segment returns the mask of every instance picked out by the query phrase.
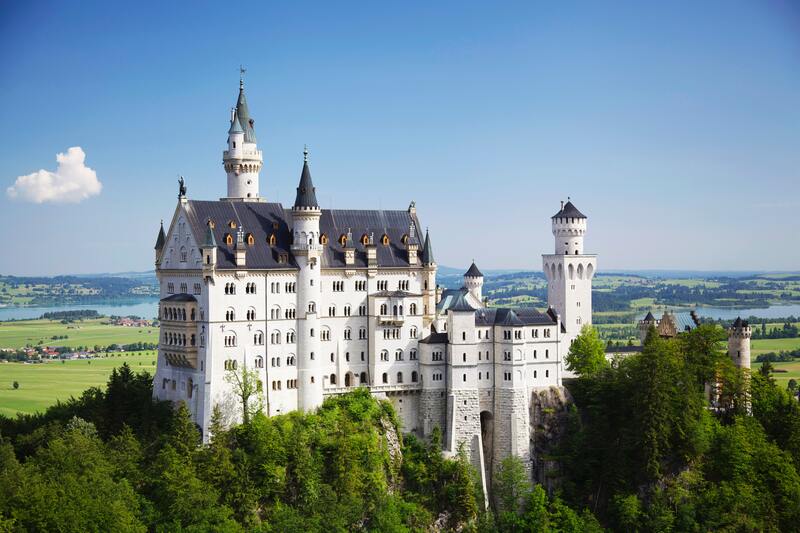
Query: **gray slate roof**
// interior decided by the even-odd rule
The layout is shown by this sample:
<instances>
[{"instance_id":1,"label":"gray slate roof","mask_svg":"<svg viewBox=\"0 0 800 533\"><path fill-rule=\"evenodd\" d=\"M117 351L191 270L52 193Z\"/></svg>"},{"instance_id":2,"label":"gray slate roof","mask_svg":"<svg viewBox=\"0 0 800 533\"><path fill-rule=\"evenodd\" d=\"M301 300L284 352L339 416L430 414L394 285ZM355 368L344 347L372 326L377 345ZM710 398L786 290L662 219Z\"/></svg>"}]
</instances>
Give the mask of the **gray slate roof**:
<instances>
[{"instance_id":1,"label":"gray slate roof","mask_svg":"<svg viewBox=\"0 0 800 533\"><path fill-rule=\"evenodd\" d=\"M236 116L238 117L240 124L244 131L244 141L250 143L256 143L256 138L254 130L254 120L250 118L244 90L242 82L240 84L240 89L236 107Z\"/></svg>"},{"instance_id":2,"label":"gray slate roof","mask_svg":"<svg viewBox=\"0 0 800 533\"><path fill-rule=\"evenodd\" d=\"M161 299L161 301L166 302L197 302L195 296L189 294L183 293L178 293Z\"/></svg>"},{"instance_id":3,"label":"gray slate roof","mask_svg":"<svg viewBox=\"0 0 800 533\"><path fill-rule=\"evenodd\" d=\"M422 254L421 260L424 265L428 265L434 263L434 259L433 255L431 242L427 228L426 230L425 239Z\"/></svg>"},{"instance_id":4,"label":"gray slate roof","mask_svg":"<svg viewBox=\"0 0 800 533\"><path fill-rule=\"evenodd\" d=\"M315 188L313 185L307 160L305 159L299 184L297 190L294 207L314 208L319 207L315 193Z\"/></svg>"},{"instance_id":5,"label":"gray slate roof","mask_svg":"<svg viewBox=\"0 0 800 533\"><path fill-rule=\"evenodd\" d=\"M580 212L574 205L571 201L567 201L563 206L560 211L555 214L552 218L588 218Z\"/></svg>"},{"instance_id":6,"label":"gray slate roof","mask_svg":"<svg viewBox=\"0 0 800 533\"><path fill-rule=\"evenodd\" d=\"M476 311L476 325L483 326L501 325L514 326L543 325L556 325L556 319L549 313L543 313L533 308L518 308L514 309L506 308L487 308Z\"/></svg>"},{"instance_id":7,"label":"gray slate roof","mask_svg":"<svg viewBox=\"0 0 800 533\"><path fill-rule=\"evenodd\" d=\"M245 235L252 234L256 244L247 247L246 264L248 269L297 268L296 263L291 253L291 234L288 226L291 221L291 210L285 209L281 204L264 202L206 201L189 200L186 204L187 218L195 237L206 236L206 225L209 218L214 222L213 235L217 243L217 269L236 269L234 247L226 245L225 235L229 233L235 242L238 229L231 229L228 225L231 220L243 228ZM413 219L416 228L420 227L415 217L405 210L322 210L320 221L320 231L328 237L328 245L323 247L321 259L323 268L345 268L344 249L339 243L339 237L351 229L355 251L355 268L367 267L366 249L361 243L361 235L374 233L376 246L378 266L384 268L409 267L407 250L400 240L406 234ZM279 254L288 254L288 263L278 263ZM380 240L384 233L389 237L389 245L383 245ZM276 239L275 246L269 247L268 240L273 233Z\"/></svg>"},{"instance_id":8,"label":"gray slate roof","mask_svg":"<svg viewBox=\"0 0 800 533\"><path fill-rule=\"evenodd\" d=\"M154 249L159 250L163 249L166 239L166 238L163 225L163 221L162 220L161 224Z\"/></svg>"},{"instance_id":9,"label":"gray slate roof","mask_svg":"<svg viewBox=\"0 0 800 533\"><path fill-rule=\"evenodd\" d=\"M483 277L483 275L480 271L476 265L474 261L473 261L467 272L463 275L466 277Z\"/></svg>"}]
</instances>

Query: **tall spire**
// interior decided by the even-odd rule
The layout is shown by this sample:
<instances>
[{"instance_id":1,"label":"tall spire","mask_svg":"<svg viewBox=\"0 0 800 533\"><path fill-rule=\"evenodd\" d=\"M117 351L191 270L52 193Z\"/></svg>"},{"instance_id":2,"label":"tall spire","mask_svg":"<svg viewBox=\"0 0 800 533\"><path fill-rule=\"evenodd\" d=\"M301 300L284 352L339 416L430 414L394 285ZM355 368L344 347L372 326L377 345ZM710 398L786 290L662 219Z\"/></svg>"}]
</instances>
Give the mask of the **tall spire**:
<instances>
[{"instance_id":1,"label":"tall spire","mask_svg":"<svg viewBox=\"0 0 800 533\"><path fill-rule=\"evenodd\" d=\"M297 191L296 199L294 204L294 208L319 208L315 193L315 188L312 181L308 161L308 150L306 146L304 149L304 162L301 177Z\"/></svg>"},{"instance_id":2,"label":"tall spire","mask_svg":"<svg viewBox=\"0 0 800 533\"><path fill-rule=\"evenodd\" d=\"M207 222L207 229L203 248L213 248L217 246L217 245L213 230L213 224L210 218Z\"/></svg>"},{"instance_id":3,"label":"tall spire","mask_svg":"<svg viewBox=\"0 0 800 533\"><path fill-rule=\"evenodd\" d=\"M154 249L158 251L162 250L165 244L166 238L163 225L163 221L162 219L160 229L158 233L157 240Z\"/></svg>"},{"instance_id":4,"label":"tall spire","mask_svg":"<svg viewBox=\"0 0 800 533\"><path fill-rule=\"evenodd\" d=\"M256 143L256 138L254 130L254 121L250 116L244 90L243 74L247 70L240 66L240 89L236 107L236 115L245 134L244 142L252 143Z\"/></svg>"},{"instance_id":5,"label":"tall spire","mask_svg":"<svg viewBox=\"0 0 800 533\"><path fill-rule=\"evenodd\" d=\"M426 227L426 232L425 239L423 247L422 256L422 261L423 265L429 265L435 263L432 251L432 247L428 229Z\"/></svg>"}]
</instances>

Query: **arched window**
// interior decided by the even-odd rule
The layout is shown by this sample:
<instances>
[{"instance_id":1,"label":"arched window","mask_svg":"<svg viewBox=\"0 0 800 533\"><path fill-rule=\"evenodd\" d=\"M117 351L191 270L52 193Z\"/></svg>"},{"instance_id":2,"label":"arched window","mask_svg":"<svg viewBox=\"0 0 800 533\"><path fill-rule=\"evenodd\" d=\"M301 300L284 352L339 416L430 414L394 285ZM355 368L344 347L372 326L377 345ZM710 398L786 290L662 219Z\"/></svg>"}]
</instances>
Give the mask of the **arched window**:
<instances>
[{"instance_id":1,"label":"arched window","mask_svg":"<svg viewBox=\"0 0 800 533\"><path fill-rule=\"evenodd\" d=\"M361 244L365 246L369 244L369 238L367 234L363 234L360 240Z\"/></svg>"},{"instance_id":2,"label":"arched window","mask_svg":"<svg viewBox=\"0 0 800 533\"><path fill-rule=\"evenodd\" d=\"M366 372L361 372L360 376L359 377L359 383L362 384L366 384L367 380L367 377Z\"/></svg>"},{"instance_id":3,"label":"arched window","mask_svg":"<svg viewBox=\"0 0 800 533\"><path fill-rule=\"evenodd\" d=\"M389 245L389 239L388 235L384 234L381 239L382 244L385 246Z\"/></svg>"},{"instance_id":4,"label":"arched window","mask_svg":"<svg viewBox=\"0 0 800 533\"><path fill-rule=\"evenodd\" d=\"M246 238L247 240L247 244L251 246L255 244L255 240L252 234L250 233L248 233Z\"/></svg>"},{"instance_id":5,"label":"arched window","mask_svg":"<svg viewBox=\"0 0 800 533\"><path fill-rule=\"evenodd\" d=\"M230 246L233 245L233 238L231 234L227 233L226 233L224 237L226 245Z\"/></svg>"},{"instance_id":6,"label":"arched window","mask_svg":"<svg viewBox=\"0 0 800 533\"><path fill-rule=\"evenodd\" d=\"M345 246L347 241L347 237L346 234L341 234L338 240L338 241L341 246Z\"/></svg>"},{"instance_id":7,"label":"arched window","mask_svg":"<svg viewBox=\"0 0 800 533\"><path fill-rule=\"evenodd\" d=\"M322 245L327 245L328 243L328 238L326 234L322 233L319 238L319 244Z\"/></svg>"},{"instance_id":8,"label":"arched window","mask_svg":"<svg viewBox=\"0 0 800 533\"><path fill-rule=\"evenodd\" d=\"M329 381L330 385L336 385L336 374L331 373L330 376Z\"/></svg>"},{"instance_id":9,"label":"arched window","mask_svg":"<svg viewBox=\"0 0 800 533\"><path fill-rule=\"evenodd\" d=\"M347 372L345 376L345 380L344 384L347 388L348 387L352 386L352 377L351 373Z\"/></svg>"},{"instance_id":10,"label":"arched window","mask_svg":"<svg viewBox=\"0 0 800 533\"><path fill-rule=\"evenodd\" d=\"M418 382L418 375L417 371L412 371L411 378L411 382L414 383Z\"/></svg>"},{"instance_id":11,"label":"arched window","mask_svg":"<svg viewBox=\"0 0 800 533\"><path fill-rule=\"evenodd\" d=\"M382 375L382 383L387 384L388 382L388 374L384 372Z\"/></svg>"},{"instance_id":12,"label":"arched window","mask_svg":"<svg viewBox=\"0 0 800 533\"><path fill-rule=\"evenodd\" d=\"M397 372L397 382L398 384L402 384L403 382L403 376L402 372Z\"/></svg>"},{"instance_id":13,"label":"arched window","mask_svg":"<svg viewBox=\"0 0 800 533\"><path fill-rule=\"evenodd\" d=\"M275 246L277 240L275 234L273 233L274 234L270 234L268 238L268 242L269 246Z\"/></svg>"},{"instance_id":14,"label":"arched window","mask_svg":"<svg viewBox=\"0 0 800 533\"><path fill-rule=\"evenodd\" d=\"M234 229L236 229L237 225L235 221L231 220L228 223L229 228Z\"/></svg>"}]
</instances>

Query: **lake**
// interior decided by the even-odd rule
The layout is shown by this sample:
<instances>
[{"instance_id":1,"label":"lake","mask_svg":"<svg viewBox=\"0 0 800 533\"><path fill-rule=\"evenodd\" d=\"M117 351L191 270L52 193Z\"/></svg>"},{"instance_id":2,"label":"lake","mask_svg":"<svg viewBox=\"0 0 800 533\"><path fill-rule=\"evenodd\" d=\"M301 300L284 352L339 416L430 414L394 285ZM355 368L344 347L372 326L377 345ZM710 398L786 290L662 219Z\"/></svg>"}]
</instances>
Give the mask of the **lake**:
<instances>
[{"instance_id":1,"label":"lake","mask_svg":"<svg viewBox=\"0 0 800 533\"><path fill-rule=\"evenodd\" d=\"M72 310L96 310L99 314L108 316L113 315L124 316L133 315L148 319L156 318L158 314L158 297L139 300L127 300L118 304L88 304L41 307L8 307L0 308L0 321L27 319L36 319L45 313Z\"/></svg>"},{"instance_id":2,"label":"lake","mask_svg":"<svg viewBox=\"0 0 800 533\"><path fill-rule=\"evenodd\" d=\"M717 319L730 320L739 317L746 318L750 316L754 316L767 319L780 318L791 316L800 317L800 304L792 304L790 305L776 305L765 308L747 308L743 309L735 308L705 307L697 307L696 310L699 316Z\"/></svg>"}]
</instances>

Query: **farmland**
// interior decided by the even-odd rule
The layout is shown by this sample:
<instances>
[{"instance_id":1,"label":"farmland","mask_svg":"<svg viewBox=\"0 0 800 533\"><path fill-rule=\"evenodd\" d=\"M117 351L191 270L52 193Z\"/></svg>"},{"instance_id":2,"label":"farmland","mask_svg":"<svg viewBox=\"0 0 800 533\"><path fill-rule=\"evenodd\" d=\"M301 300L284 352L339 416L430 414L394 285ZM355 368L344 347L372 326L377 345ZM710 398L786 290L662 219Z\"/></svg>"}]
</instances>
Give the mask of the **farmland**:
<instances>
[{"instance_id":1,"label":"farmland","mask_svg":"<svg viewBox=\"0 0 800 533\"><path fill-rule=\"evenodd\" d=\"M28 346L61 346L73 348L83 346L91 348L95 346L107 346L113 344L127 344L141 342L156 343L158 338L158 327L141 328L109 325L107 317L64 324L59 321L43 320L35 320L0 322L0 349L7 348L16 349Z\"/></svg>"},{"instance_id":2,"label":"farmland","mask_svg":"<svg viewBox=\"0 0 800 533\"><path fill-rule=\"evenodd\" d=\"M113 368L127 362L135 372L144 370L154 373L156 356L154 352L119 353L93 359L59 361L53 360L37 364L23 363L0 363L0 415L13 416L17 413L34 413L40 411L60 400L66 400L73 396L80 396L83 391L93 386L104 386ZM19 383L19 388L15 390L12 385L15 381Z\"/></svg>"}]
</instances>

